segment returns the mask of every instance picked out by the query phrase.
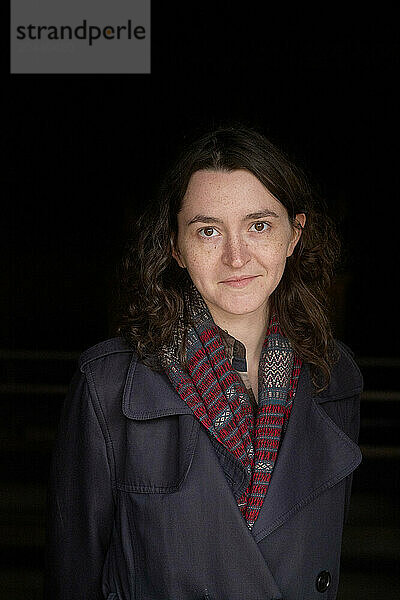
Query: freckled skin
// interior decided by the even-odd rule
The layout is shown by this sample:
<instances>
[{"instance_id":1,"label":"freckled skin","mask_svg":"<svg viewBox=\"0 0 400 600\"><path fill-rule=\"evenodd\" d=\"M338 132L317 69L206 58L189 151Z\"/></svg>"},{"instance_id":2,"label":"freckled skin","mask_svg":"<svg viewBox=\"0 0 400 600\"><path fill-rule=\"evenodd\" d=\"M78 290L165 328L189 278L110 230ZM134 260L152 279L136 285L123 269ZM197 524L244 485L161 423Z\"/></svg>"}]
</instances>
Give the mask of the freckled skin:
<instances>
[{"instance_id":1,"label":"freckled skin","mask_svg":"<svg viewBox=\"0 0 400 600\"><path fill-rule=\"evenodd\" d=\"M302 231L291 227L286 209L264 186L253 174L241 168L230 173L217 171L196 171L191 178L178 217L178 239L173 254L179 265L186 268L192 280L206 302L214 318L218 317L220 322L228 322L234 315L265 314L269 297L279 283L283 274L287 257L291 255ZM257 275L243 288L232 287L223 282L229 278ZM189 221L198 215L214 217L222 222L198 222L187 225ZM265 216L255 219L243 219L247 215L267 210L273 211L277 216ZM300 213L297 218L303 227L306 216Z\"/></svg>"}]
</instances>

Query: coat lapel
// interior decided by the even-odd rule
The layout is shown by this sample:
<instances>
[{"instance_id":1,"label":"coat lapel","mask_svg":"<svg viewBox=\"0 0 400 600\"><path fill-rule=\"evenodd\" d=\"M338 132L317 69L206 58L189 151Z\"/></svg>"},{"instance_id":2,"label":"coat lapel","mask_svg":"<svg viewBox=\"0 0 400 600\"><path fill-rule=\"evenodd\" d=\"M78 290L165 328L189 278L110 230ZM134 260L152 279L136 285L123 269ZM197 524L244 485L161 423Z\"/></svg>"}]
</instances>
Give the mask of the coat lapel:
<instances>
[{"instance_id":1,"label":"coat lapel","mask_svg":"<svg viewBox=\"0 0 400 600\"><path fill-rule=\"evenodd\" d=\"M354 470L360 464L362 456L359 448L330 418L319 405L319 399L314 396L308 365L304 365L299 379L297 392L293 404L287 430L280 447L268 491L257 519L251 531L257 543L286 521L296 512L328 488L334 485ZM338 399L333 393L330 399L325 393L323 401ZM336 385L334 381L330 387L333 391ZM360 383L358 393L361 387Z\"/></svg>"}]
</instances>

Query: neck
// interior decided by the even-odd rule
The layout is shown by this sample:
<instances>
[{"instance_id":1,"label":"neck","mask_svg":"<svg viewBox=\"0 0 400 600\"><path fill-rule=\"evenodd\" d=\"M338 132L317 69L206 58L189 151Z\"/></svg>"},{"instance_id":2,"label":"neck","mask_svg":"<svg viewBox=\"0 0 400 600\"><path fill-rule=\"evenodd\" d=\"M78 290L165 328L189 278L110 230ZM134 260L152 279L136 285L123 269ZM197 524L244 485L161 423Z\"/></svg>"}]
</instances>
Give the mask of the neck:
<instances>
[{"instance_id":1,"label":"neck","mask_svg":"<svg viewBox=\"0 0 400 600\"><path fill-rule=\"evenodd\" d=\"M220 314L211 307L209 309L215 323L220 327L245 345L248 362L258 364L260 358L262 346L265 339L266 330L269 322L269 308L268 306L252 313L237 315L233 315Z\"/></svg>"}]
</instances>

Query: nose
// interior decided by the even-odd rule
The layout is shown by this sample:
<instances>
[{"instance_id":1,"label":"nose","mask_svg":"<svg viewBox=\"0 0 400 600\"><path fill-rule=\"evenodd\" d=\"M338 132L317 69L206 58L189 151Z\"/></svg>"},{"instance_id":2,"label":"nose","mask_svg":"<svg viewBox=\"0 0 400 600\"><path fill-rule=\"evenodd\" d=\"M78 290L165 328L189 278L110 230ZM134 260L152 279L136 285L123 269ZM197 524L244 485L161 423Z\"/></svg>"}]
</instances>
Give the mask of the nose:
<instances>
[{"instance_id":1,"label":"nose","mask_svg":"<svg viewBox=\"0 0 400 600\"><path fill-rule=\"evenodd\" d=\"M233 268L241 268L250 261L250 255L248 247L246 243L240 236L236 235L237 236L231 236L227 238L224 245L223 252L222 260L224 264Z\"/></svg>"}]
</instances>

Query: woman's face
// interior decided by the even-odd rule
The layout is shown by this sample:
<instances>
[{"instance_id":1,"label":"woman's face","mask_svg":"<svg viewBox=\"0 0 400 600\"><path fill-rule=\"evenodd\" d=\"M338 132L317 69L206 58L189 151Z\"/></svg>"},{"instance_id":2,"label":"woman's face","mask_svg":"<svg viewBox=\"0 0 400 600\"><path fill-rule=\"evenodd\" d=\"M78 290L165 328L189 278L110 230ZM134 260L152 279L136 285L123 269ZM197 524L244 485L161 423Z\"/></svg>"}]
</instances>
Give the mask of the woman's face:
<instances>
[{"instance_id":1,"label":"woman's face","mask_svg":"<svg viewBox=\"0 0 400 600\"><path fill-rule=\"evenodd\" d=\"M229 315L241 315L265 310L270 296L277 286L283 274L287 257L291 255L302 231L291 226L286 209L264 186L253 174L246 170L241 169L230 172L199 170L192 175L178 217L178 236L173 255L180 266L186 268L194 284L204 299L214 319L224 321L229 320ZM299 214L296 219L304 226L305 214Z\"/></svg>"}]
</instances>

